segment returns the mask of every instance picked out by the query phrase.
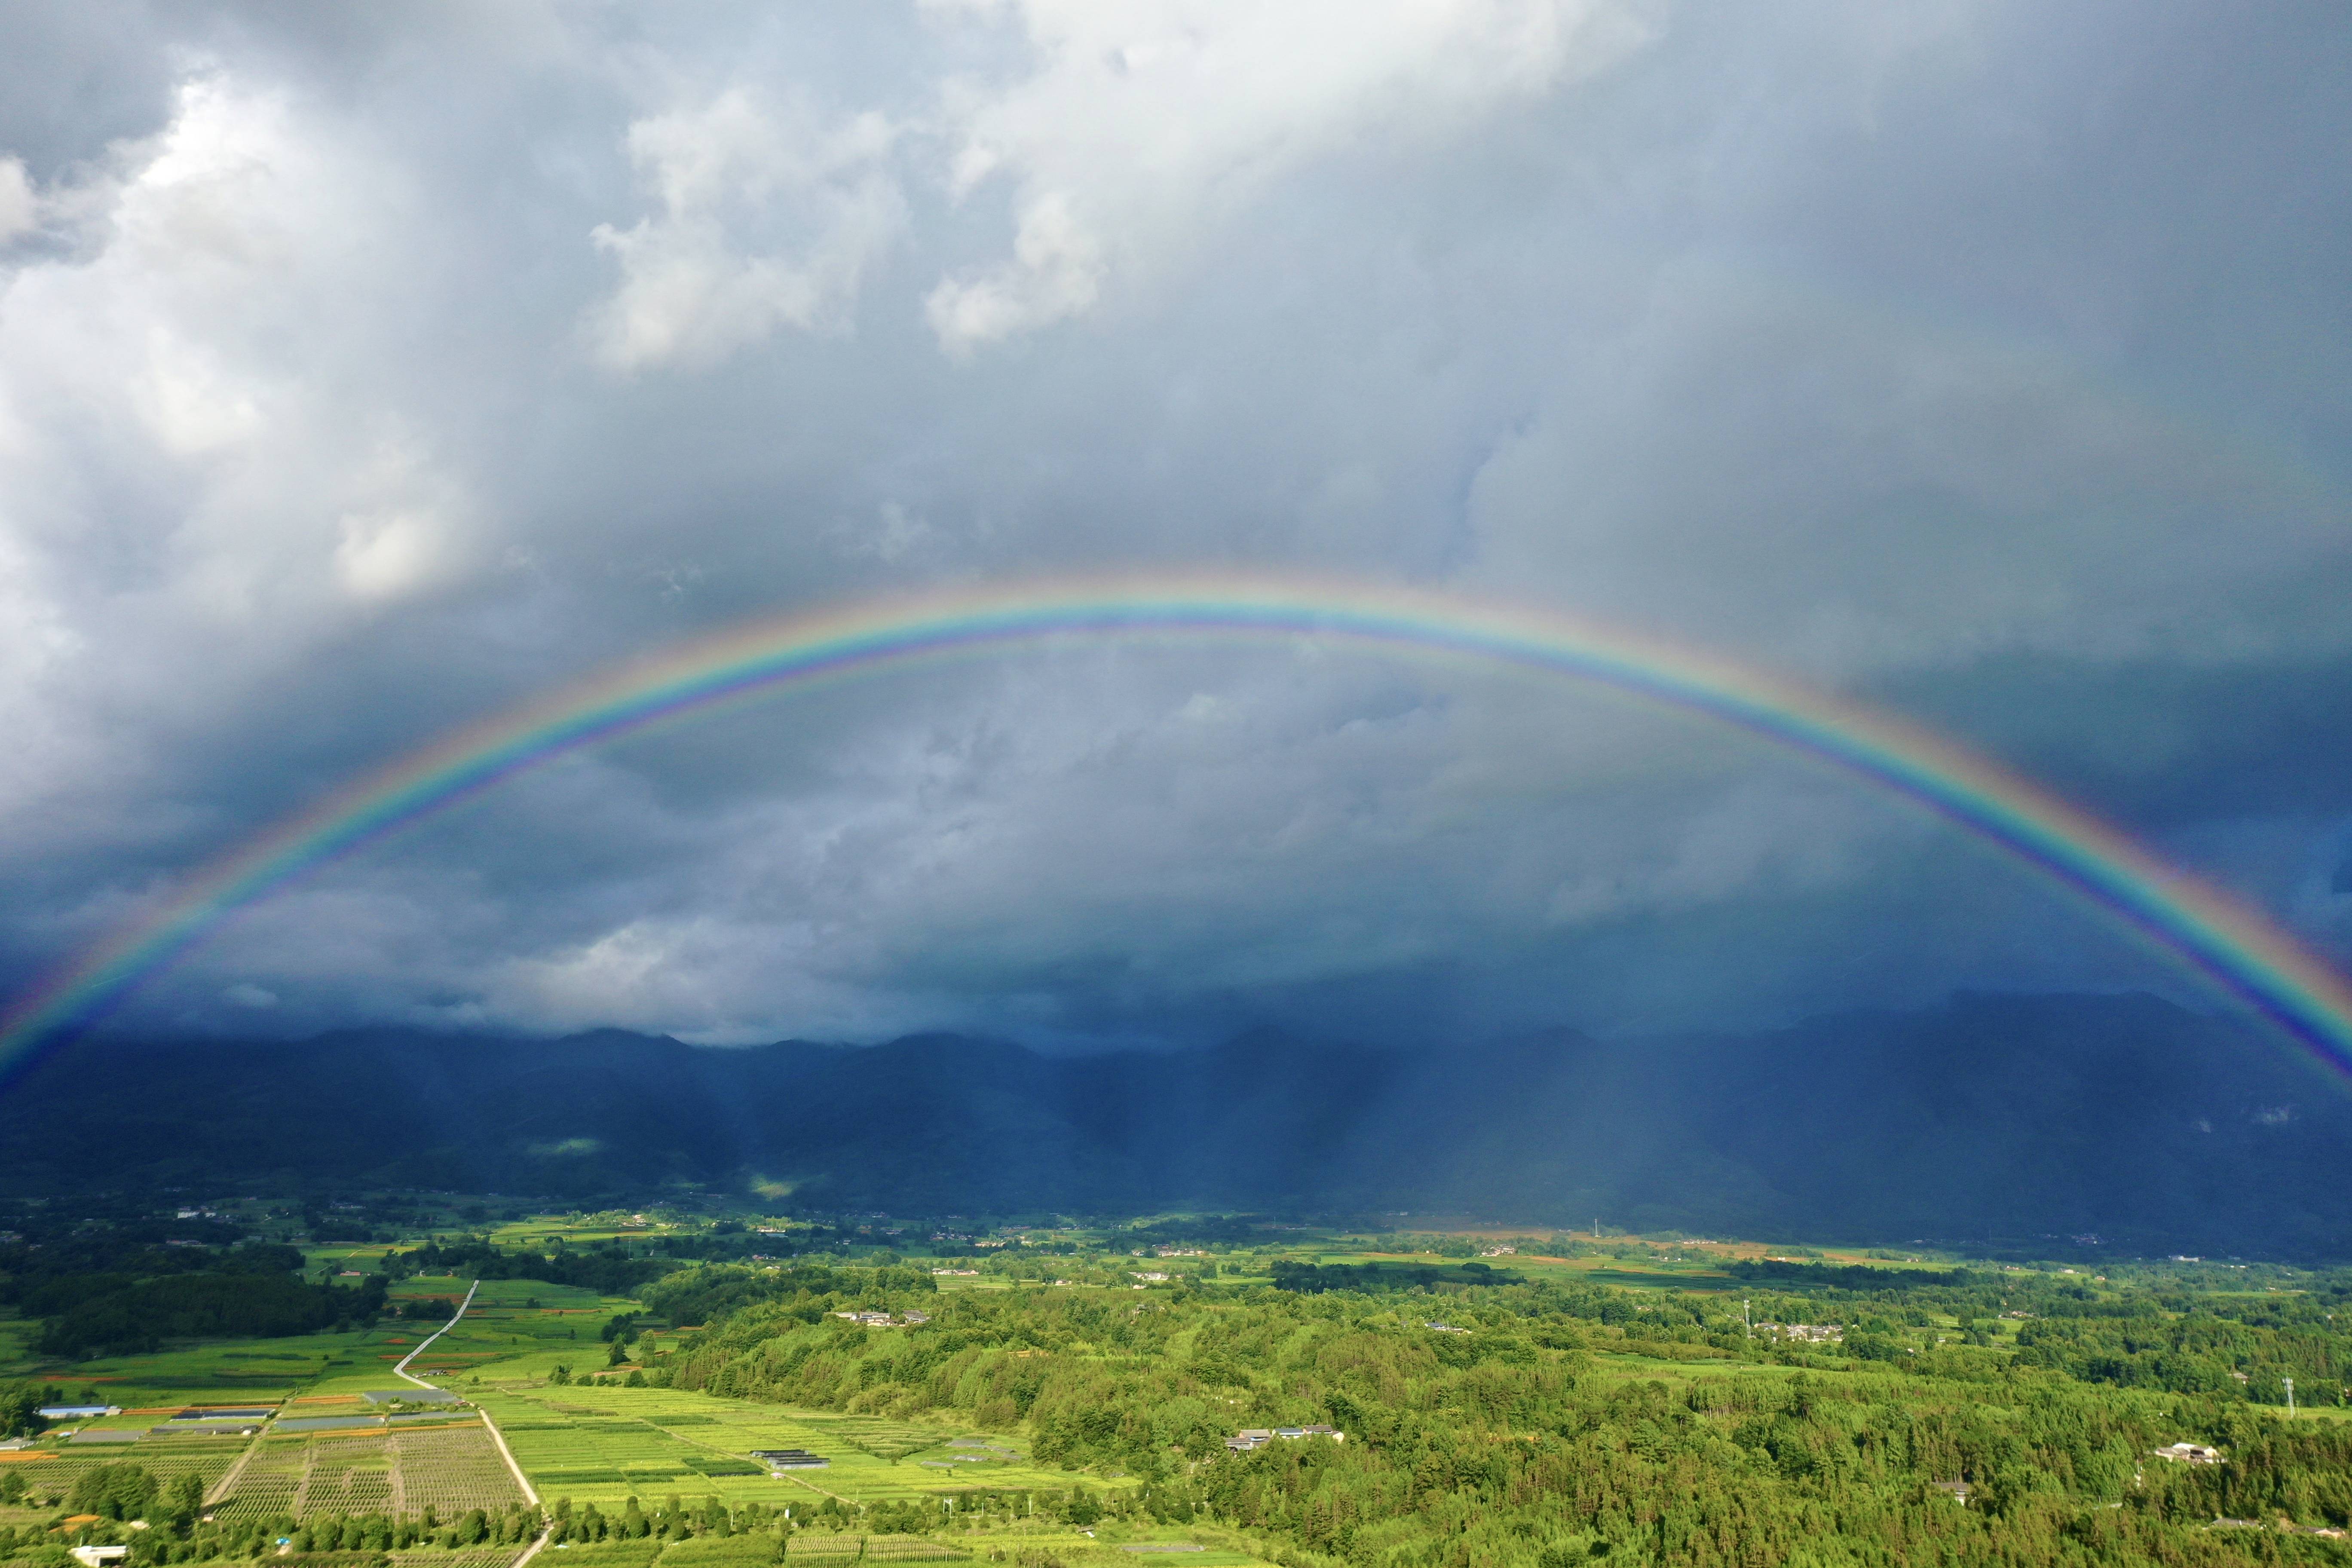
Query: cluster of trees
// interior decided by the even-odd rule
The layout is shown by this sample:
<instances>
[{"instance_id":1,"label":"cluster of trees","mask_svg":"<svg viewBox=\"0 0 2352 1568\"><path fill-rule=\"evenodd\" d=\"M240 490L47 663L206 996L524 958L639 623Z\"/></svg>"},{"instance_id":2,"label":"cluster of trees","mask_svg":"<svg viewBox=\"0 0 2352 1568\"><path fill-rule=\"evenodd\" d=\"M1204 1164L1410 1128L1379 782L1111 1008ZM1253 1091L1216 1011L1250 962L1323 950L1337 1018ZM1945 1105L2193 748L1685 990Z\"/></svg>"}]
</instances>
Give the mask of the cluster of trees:
<instances>
[{"instance_id":1,"label":"cluster of trees","mask_svg":"<svg viewBox=\"0 0 2352 1568\"><path fill-rule=\"evenodd\" d=\"M1214 1244L1225 1246L1245 1245L1258 1238L1270 1221L1249 1213L1176 1217L1133 1225L1118 1231L1114 1241L1131 1246L1165 1246Z\"/></svg>"},{"instance_id":2,"label":"cluster of trees","mask_svg":"<svg viewBox=\"0 0 2352 1568\"><path fill-rule=\"evenodd\" d=\"M1276 1260L1269 1268L1276 1288L1297 1292L1398 1290L1446 1285L1477 1287L1525 1283L1525 1275L1476 1261L1441 1265L1390 1260L1349 1264L1318 1265L1286 1259Z\"/></svg>"},{"instance_id":3,"label":"cluster of trees","mask_svg":"<svg viewBox=\"0 0 2352 1568\"><path fill-rule=\"evenodd\" d=\"M2304 1405L2352 1404L2352 1366L2342 1341L2315 1326L2268 1331L2229 1313L2227 1307L2171 1315L2150 1313L2122 1317L2055 1317L2027 1322L2017 1334L2019 1359L2027 1364L2058 1369L2081 1381L2226 1396L2240 1393L2260 1404L2286 1404L2286 1380L2294 1380L2297 1402Z\"/></svg>"},{"instance_id":4,"label":"cluster of trees","mask_svg":"<svg viewBox=\"0 0 2352 1568\"><path fill-rule=\"evenodd\" d=\"M585 1289L605 1295L625 1295L679 1267L669 1258L631 1255L618 1241L577 1249L558 1246L551 1253L498 1247L485 1237L470 1237L444 1241L428 1239L423 1246L404 1253L386 1255L386 1268L405 1274L455 1274L472 1279L535 1280Z\"/></svg>"},{"instance_id":5,"label":"cluster of trees","mask_svg":"<svg viewBox=\"0 0 2352 1568\"><path fill-rule=\"evenodd\" d=\"M47 1428L47 1421L37 1413L40 1405L58 1403L54 1388L46 1388L23 1380L0 1387L0 1436L13 1437L36 1434Z\"/></svg>"},{"instance_id":6,"label":"cluster of trees","mask_svg":"<svg viewBox=\"0 0 2352 1568\"><path fill-rule=\"evenodd\" d=\"M559 1498L551 1509L552 1543L656 1539L672 1541L708 1536L719 1537L782 1531L790 1528L784 1508L755 1503L731 1510L714 1496L691 1506L673 1493L664 1506L649 1510L635 1495L627 1498L620 1510L607 1514L592 1502L575 1509L570 1498Z\"/></svg>"},{"instance_id":7,"label":"cluster of trees","mask_svg":"<svg viewBox=\"0 0 2352 1568\"><path fill-rule=\"evenodd\" d=\"M700 1537L787 1536L796 1531L826 1533L852 1531L875 1535L921 1534L950 1525L1040 1520L1087 1526L1125 1511L1138 1517L1158 1517L1116 1492L1102 1492L1081 1484L1066 1489L958 1491L951 1506L944 1498L913 1497L860 1504L834 1495L801 1496L789 1504L753 1503L731 1509L715 1496L693 1504L672 1493L662 1507L651 1508L632 1495L617 1511L604 1511L593 1502L576 1507L570 1498L557 1498L550 1510L551 1544L654 1539L672 1542ZM1178 1514L1163 1502L1160 1511L1172 1521L1193 1517L1190 1511ZM1160 1495L1174 1500L1187 1489L1163 1486Z\"/></svg>"},{"instance_id":8,"label":"cluster of trees","mask_svg":"<svg viewBox=\"0 0 2352 1568\"><path fill-rule=\"evenodd\" d=\"M244 1239L236 1226L215 1220L163 1221L139 1217L79 1222L20 1219L25 1228L0 1249L0 1300L18 1316L43 1321L33 1347L43 1355L74 1357L152 1350L165 1339L197 1335L232 1337L289 1334L372 1320L383 1307L382 1282L355 1290L305 1287L297 1277L304 1259L293 1247Z\"/></svg>"},{"instance_id":9,"label":"cluster of trees","mask_svg":"<svg viewBox=\"0 0 2352 1568\"><path fill-rule=\"evenodd\" d=\"M203 1515L204 1481L191 1473L163 1480L136 1463L123 1462L94 1466L78 1477L65 1505L75 1514L95 1514L100 1522L78 1528L77 1538L127 1546L132 1568L269 1556L273 1562L340 1553L373 1555L434 1546L453 1550L495 1545L519 1545L535 1537L544 1521L539 1510L517 1504L502 1510L475 1510L449 1521L440 1520L430 1508L416 1515L336 1515L297 1520L290 1515L227 1522L208 1521ZM54 1553L59 1537L44 1526L0 1531L0 1563L16 1559L28 1548Z\"/></svg>"},{"instance_id":10,"label":"cluster of trees","mask_svg":"<svg viewBox=\"0 0 2352 1568\"><path fill-rule=\"evenodd\" d=\"M674 1326L706 1325L756 1304L783 1300L801 1302L839 1299L855 1305L884 1309L902 1297L936 1295L937 1283L927 1268L912 1266L858 1268L803 1262L790 1267L761 1269L720 1266L688 1268L667 1276L636 1293L648 1310Z\"/></svg>"},{"instance_id":11,"label":"cluster of trees","mask_svg":"<svg viewBox=\"0 0 2352 1568\"><path fill-rule=\"evenodd\" d=\"M1543 1568L1605 1548L1675 1564L1805 1561L2124 1563L2273 1562L2308 1539L2267 1529L2277 1519L2337 1528L2352 1520L2352 1426L2283 1420L2233 1393L2162 1393L2087 1381L2004 1351L1929 1341L1919 1321L1945 1308L1901 1289L1763 1298L1795 1321L1843 1318L1864 1351L1748 1342L1721 1303L1690 1296L1538 1284L1397 1291L1013 1291L925 1297L932 1321L916 1331L873 1332L829 1315L840 1306L889 1300L878 1279L847 1268L746 1291L737 1271L713 1268L670 1277L663 1289L734 1307L653 1360L658 1379L724 1395L908 1417L937 1409L987 1430L1026 1425L1038 1460L1118 1470L1145 1483L1123 1506L1221 1521L1269 1534L1298 1568L1442 1568L1475 1563ZM1346 1442L1308 1439L1233 1454L1223 1442L1238 1426L1321 1424L1340 1427ZM1624 1377L1591 1354L1607 1349L1683 1362L1673 1380ZM2222 1447L2224 1466L2176 1466L2151 1450L2183 1439ZM1943 1289L1968 1301L1979 1291L2041 1289L2039 1307L2060 1305L2058 1288L1994 1279ZM2263 1531L2208 1529L2217 1516L2264 1521ZM1471 1331L1433 1332L1432 1318Z\"/></svg>"},{"instance_id":12,"label":"cluster of trees","mask_svg":"<svg viewBox=\"0 0 2352 1568\"><path fill-rule=\"evenodd\" d=\"M1963 1289L1979 1282L1979 1277L1965 1269L1888 1268L1859 1265L1836 1266L1771 1258L1733 1261L1725 1270L1736 1279L1809 1289L1830 1287L1867 1293L1923 1287Z\"/></svg>"},{"instance_id":13,"label":"cluster of trees","mask_svg":"<svg viewBox=\"0 0 2352 1568\"><path fill-rule=\"evenodd\" d=\"M65 1216L33 1209L7 1215L0 1239L0 1300L18 1305L27 1316L44 1316L38 1294L50 1281L97 1273L119 1273L141 1278L211 1269L246 1237L233 1222L212 1217L167 1222L145 1214Z\"/></svg>"},{"instance_id":14,"label":"cluster of trees","mask_svg":"<svg viewBox=\"0 0 2352 1568\"><path fill-rule=\"evenodd\" d=\"M63 1272L51 1269L9 1280L19 1311L44 1320L33 1347L44 1355L74 1358L153 1351L169 1339L272 1337L304 1333L373 1321L383 1309L386 1281L381 1277L365 1278L354 1288L306 1283L299 1277L305 1259L293 1247L251 1242L222 1250L124 1248L107 1259L116 1268Z\"/></svg>"},{"instance_id":15,"label":"cluster of trees","mask_svg":"<svg viewBox=\"0 0 2352 1568\"><path fill-rule=\"evenodd\" d=\"M818 1223L796 1225L787 1229L762 1232L750 1229L740 1221L727 1218L706 1231L666 1235L654 1239L650 1245L663 1256L681 1260L726 1261L759 1257L782 1258L842 1251L856 1247L872 1245L872 1237L859 1237L851 1228Z\"/></svg>"},{"instance_id":16,"label":"cluster of trees","mask_svg":"<svg viewBox=\"0 0 2352 1568\"><path fill-rule=\"evenodd\" d=\"M165 1485L142 1467L129 1463L109 1463L88 1469L76 1479L67 1501L74 1513L92 1513L110 1521L143 1520L178 1531L186 1530L199 1516L205 1490L205 1480L194 1474L180 1475Z\"/></svg>"},{"instance_id":17,"label":"cluster of trees","mask_svg":"<svg viewBox=\"0 0 2352 1568\"><path fill-rule=\"evenodd\" d=\"M430 1509L416 1516L375 1514L310 1517L291 1532L289 1544L293 1552L378 1552L429 1547L459 1550L483 1546L519 1545L532 1540L544 1523L539 1510L516 1503L498 1511L476 1508L445 1522Z\"/></svg>"}]
</instances>

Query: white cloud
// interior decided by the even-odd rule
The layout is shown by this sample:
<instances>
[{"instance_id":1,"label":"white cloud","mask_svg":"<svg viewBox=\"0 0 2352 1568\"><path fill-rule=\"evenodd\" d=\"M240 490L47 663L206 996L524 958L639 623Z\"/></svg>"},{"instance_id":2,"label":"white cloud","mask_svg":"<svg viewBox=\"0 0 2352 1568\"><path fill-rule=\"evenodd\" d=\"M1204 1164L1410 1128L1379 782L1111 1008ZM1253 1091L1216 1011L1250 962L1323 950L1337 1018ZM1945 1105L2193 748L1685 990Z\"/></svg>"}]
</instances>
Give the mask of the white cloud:
<instances>
[{"instance_id":1,"label":"white cloud","mask_svg":"<svg viewBox=\"0 0 2352 1568\"><path fill-rule=\"evenodd\" d=\"M1115 272L1150 272L1213 244L1213 236L1286 175L1355 146L1389 150L1459 133L1483 119L1618 59L1643 36L1630 7L1606 0L1331 0L1276 5L1226 0L971 0L935 11L1013 18L1034 52L1034 70L1004 86L959 83L948 98L956 195L967 197L991 181L1012 183L1014 234L1010 259L942 279L926 300L927 314L944 348L961 353L1091 310Z\"/></svg>"},{"instance_id":2,"label":"white cloud","mask_svg":"<svg viewBox=\"0 0 2352 1568\"><path fill-rule=\"evenodd\" d=\"M21 157L0 158L0 243L5 243L36 228L40 217L39 201Z\"/></svg>"},{"instance_id":3,"label":"white cloud","mask_svg":"<svg viewBox=\"0 0 2352 1568\"><path fill-rule=\"evenodd\" d=\"M335 563L341 584L357 600L382 601L418 591L449 577L464 564L469 506L461 488L441 472L409 441L388 437L350 477L354 508L341 514Z\"/></svg>"},{"instance_id":4,"label":"white cloud","mask_svg":"<svg viewBox=\"0 0 2352 1568\"><path fill-rule=\"evenodd\" d=\"M180 83L164 129L72 170L40 195L42 225L57 242L0 274L0 711L13 734L0 798L41 818L61 847L92 835L146 837L180 814L110 808L119 794L151 786L147 724L161 715L227 720L255 689L284 691L352 626L349 611L454 583L473 561L485 514L429 426L410 417L401 304L417 285L413 190L401 171L312 98L210 68Z\"/></svg>"},{"instance_id":5,"label":"white cloud","mask_svg":"<svg viewBox=\"0 0 2352 1568\"><path fill-rule=\"evenodd\" d=\"M626 371L661 364L708 365L785 327L814 332L845 330L866 273L897 239L905 225L905 204L888 160L897 132L883 116L868 111L824 127L804 107L780 105L751 88L736 85L700 103L639 119L628 129L628 154L660 208L626 229L597 225L593 241L618 261L622 282L593 319L597 352L605 363Z\"/></svg>"}]
</instances>

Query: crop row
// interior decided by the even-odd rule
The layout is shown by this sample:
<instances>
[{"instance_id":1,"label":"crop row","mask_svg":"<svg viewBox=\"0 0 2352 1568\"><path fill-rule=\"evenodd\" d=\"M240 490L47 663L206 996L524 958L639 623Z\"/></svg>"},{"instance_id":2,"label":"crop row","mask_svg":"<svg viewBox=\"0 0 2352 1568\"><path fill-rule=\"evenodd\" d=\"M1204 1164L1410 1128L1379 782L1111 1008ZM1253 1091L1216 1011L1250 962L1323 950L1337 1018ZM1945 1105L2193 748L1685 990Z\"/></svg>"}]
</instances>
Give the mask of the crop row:
<instances>
[{"instance_id":1,"label":"crop row","mask_svg":"<svg viewBox=\"0 0 2352 1568\"><path fill-rule=\"evenodd\" d=\"M250 1461L215 1512L230 1521L290 1511L298 1517L377 1512L417 1514L429 1508L446 1520L478 1508L494 1511L522 1500L520 1492L486 1429L472 1426L402 1433L315 1438L306 1443L268 1442Z\"/></svg>"}]
</instances>

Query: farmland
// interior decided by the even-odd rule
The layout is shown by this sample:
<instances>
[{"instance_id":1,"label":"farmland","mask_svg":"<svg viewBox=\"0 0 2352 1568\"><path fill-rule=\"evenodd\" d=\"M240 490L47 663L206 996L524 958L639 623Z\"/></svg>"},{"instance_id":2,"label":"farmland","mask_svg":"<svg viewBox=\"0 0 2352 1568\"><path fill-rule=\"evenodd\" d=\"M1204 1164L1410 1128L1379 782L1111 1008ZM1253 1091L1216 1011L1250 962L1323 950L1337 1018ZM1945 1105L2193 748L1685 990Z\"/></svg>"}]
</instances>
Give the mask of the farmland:
<instances>
[{"instance_id":1,"label":"farmland","mask_svg":"<svg viewBox=\"0 0 2352 1568\"><path fill-rule=\"evenodd\" d=\"M498 1389L494 1384L478 1394L541 1494L613 1505L627 1497L677 1491L718 1497L730 1505L757 1501L776 1506L834 1496L859 1505L981 1489L1066 1489L1069 1476L1024 1462L1026 1445L1014 1436L837 1413L751 1404L688 1391L614 1386ZM771 1477L753 1449L808 1448L829 1458L827 1468Z\"/></svg>"},{"instance_id":2,"label":"farmland","mask_svg":"<svg viewBox=\"0 0 2352 1568\"><path fill-rule=\"evenodd\" d=\"M231 1482L208 1499L223 1520L368 1514L459 1516L472 1510L501 1510L525 1500L488 1432L478 1419L467 1418L427 1426L377 1431L343 1431L263 1438Z\"/></svg>"},{"instance_id":3,"label":"farmland","mask_svg":"<svg viewBox=\"0 0 2352 1568\"><path fill-rule=\"evenodd\" d=\"M1515 1552L1496 1512L1515 1491L1654 1485L1643 1446L1705 1455L1703 1506L1732 1483L1794 1518L1815 1483L1758 1468L1748 1442L1767 1429L1870 1445L1887 1409L1939 1437L1947 1466L2011 1514L1984 1513L1980 1531L2041 1541L2083 1510L2132 1509L2118 1552L2170 1541L2181 1507L2232 1507L2236 1471L2147 1468L2158 1439L2217 1442L2297 1480L2270 1506L2321 1530L2352 1503L2323 1485L2352 1395L2328 1378L2342 1282L2273 1268L1980 1263L1916 1253L1501 1230L1378 1235L1230 1224L1197 1243L1166 1240L1171 1226L1010 1226L921 1254L897 1227L745 1226L653 1211L510 1221L495 1231L304 1248L303 1268L375 1290L373 1321L279 1339L173 1342L141 1352L46 1363L26 1353L39 1325L0 1323L18 1367L67 1396L123 1406L0 1457L30 1506L0 1511L0 1529L49 1528L85 1479L112 1463L201 1486L210 1516L186 1545L236 1555L267 1540L388 1552L404 1568L501 1568L544 1524L568 1568L744 1568L777 1561L1052 1560L1095 1568L1160 1554L1212 1568L1374 1541L1403 1568L1449 1530L1506 1564ZM1889 1539L1957 1520L1942 1473L1900 1469L1882 1453L1847 1500ZM1585 1501L1580 1528L1510 1524L1586 1551L1645 1527L1640 1514ZM2079 1433L2035 1462L2077 1477L2053 1489L1965 1458L2027 1441ZM1227 1453L1235 1430L1330 1421L1349 1439ZM386 1404L411 1353L415 1370L465 1405ZM203 1436L205 1408L264 1412L258 1435ZM806 1449L825 1463L772 1471L759 1453ZM2291 1422L2268 1413L2291 1372L2304 1400ZM1574 1446L1573 1430L1616 1434L1617 1448ZM2126 1375L2175 1381L2136 1390L2097 1384ZM539 1498L529 1506L494 1430ZM1474 1463L1465 1441L1511 1444Z\"/></svg>"}]
</instances>

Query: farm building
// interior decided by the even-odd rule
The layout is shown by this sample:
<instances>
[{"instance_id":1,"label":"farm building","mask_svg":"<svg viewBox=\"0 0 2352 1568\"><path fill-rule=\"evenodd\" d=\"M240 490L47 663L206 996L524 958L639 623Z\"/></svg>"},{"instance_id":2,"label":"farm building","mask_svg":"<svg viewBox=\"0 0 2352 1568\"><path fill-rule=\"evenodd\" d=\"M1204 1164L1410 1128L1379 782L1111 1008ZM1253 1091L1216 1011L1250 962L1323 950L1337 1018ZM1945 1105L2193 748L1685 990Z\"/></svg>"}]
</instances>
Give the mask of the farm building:
<instances>
[{"instance_id":1,"label":"farm building","mask_svg":"<svg viewBox=\"0 0 2352 1568\"><path fill-rule=\"evenodd\" d=\"M2224 1462L2221 1454L2213 1447L2184 1441L2154 1449L2154 1455L2172 1461L2198 1465L2213 1465Z\"/></svg>"},{"instance_id":2,"label":"farm building","mask_svg":"<svg viewBox=\"0 0 2352 1568\"><path fill-rule=\"evenodd\" d=\"M830 1460L806 1449L751 1450L751 1457L763 1461L773 1470L816 1468L827 1468Z\"/></svg>"}]
</instances>

